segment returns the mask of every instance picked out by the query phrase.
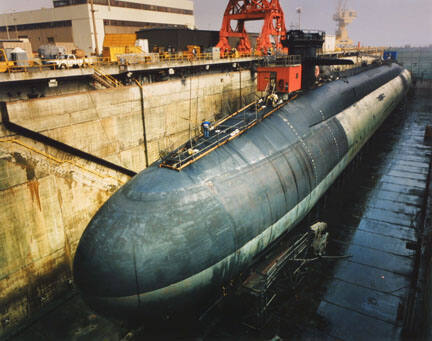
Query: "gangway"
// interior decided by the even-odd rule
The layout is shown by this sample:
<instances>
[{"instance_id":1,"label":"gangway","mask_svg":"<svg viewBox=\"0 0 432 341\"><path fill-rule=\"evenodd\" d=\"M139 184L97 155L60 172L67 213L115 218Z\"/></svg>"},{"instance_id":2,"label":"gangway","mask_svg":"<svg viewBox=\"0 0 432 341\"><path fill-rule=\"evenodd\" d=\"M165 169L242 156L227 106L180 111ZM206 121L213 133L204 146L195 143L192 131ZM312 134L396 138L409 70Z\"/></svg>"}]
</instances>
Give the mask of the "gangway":
<instances>
[{"instance_id":1,"label":"gangway","mask_svg":"<svg viewBox=\"0 0 432 341\"><path fill-rule=\"evenodd\" d=\"M209 137L200 134L172 152L160 163L160 167L170 168L179 171L191 164L197 161L219 147L236 138L279 109L288 103L288 101L283 101L280 103L271 103L272 99L269 95L267 98L259 101L254 101L228 116L213 124ZM294 99L296 95L291 98Z\"/></svg>"}]
</instances>

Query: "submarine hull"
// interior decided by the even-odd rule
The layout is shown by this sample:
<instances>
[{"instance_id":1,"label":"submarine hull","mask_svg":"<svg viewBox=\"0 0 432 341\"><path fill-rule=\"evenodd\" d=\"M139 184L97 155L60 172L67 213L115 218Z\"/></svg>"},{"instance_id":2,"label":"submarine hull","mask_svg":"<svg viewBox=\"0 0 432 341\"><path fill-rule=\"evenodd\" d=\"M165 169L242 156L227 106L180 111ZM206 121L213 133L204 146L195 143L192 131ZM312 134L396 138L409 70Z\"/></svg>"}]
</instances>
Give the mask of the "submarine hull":
<instances>
[{"instance_id":1,"label":"submarine hull","mask_svg":"<svg viewBox=\"0 0 432 341\"><path fill-rule=\"evenodd\" d=\"M168 316L186 310L195 310L213 292L250 265L254 258L285 232L294 228L305 216L405 95L411 83L410 73L394 63L370 69L356 75L324 85L289 103L246 133L179 172L153 165L136 176L112 196L101 208L87 227L79 243L74 261L74 280L83 297L91 307L103 315L121 319Z\"/></svg>"}]
</instances>

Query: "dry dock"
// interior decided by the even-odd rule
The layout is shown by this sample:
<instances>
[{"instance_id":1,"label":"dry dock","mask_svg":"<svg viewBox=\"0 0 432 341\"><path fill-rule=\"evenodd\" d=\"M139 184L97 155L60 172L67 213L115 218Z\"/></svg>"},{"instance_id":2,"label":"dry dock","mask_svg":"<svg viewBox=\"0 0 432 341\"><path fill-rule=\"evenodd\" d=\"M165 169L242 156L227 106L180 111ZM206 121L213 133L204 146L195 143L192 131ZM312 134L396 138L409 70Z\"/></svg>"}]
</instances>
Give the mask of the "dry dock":
<instances>
[{"instance_id":1,"label":"dry dock","mask_svg":"<svg viewBox=\"0 0 432 341\"><path fill-rule=\"evenodd\" d=\"M71 270L75 248L85 226L100 206L129 176L95 161L105 160L131 171L139 171L162 155L164 151L189 139L189 132L198 130L201 119L218 117L222 113L232 111L255 97L255 81L249 69L237 70L229 62L229 68L188 74L186 78L175 77L146 83L143 97L137 84L120 88L89 91L88 77L63 77L57 87L35 98L27 98L34 84L29 81L0 83L0 100L6 100L7 116L3 115L0 125L0 203L4 209L0 213L0 338L54 340L62 339L119 340L132 330L120 327L96 315L87 308L73 289ZM427 241L427 234L431 219L424 207L432 207L424 201L430 147L421 139L432 112L430 82L417 83L416 97L410 99L406 113L394 113L361 155L324 198L303 225L308 226L317 219L327 221L330 229L330 243L327 254L351 257L311 263L302 283L293 291L281 285L278 298L270 309L270 321L259 334L242 325L244 315L249 308L249 301L229 305L201 330L183 330L179 333L194 337L248 339L268 339L276 335L287 338L315 335L330 337L351 338L340 316L352 316L382 327L379 331L387 337L416 326L411 323L424 313L421 301L430 302L432 286L424 281L430 272L426 243L416 244L421 216L418 212L426 212L423 241ZM401 56L406 66L417 79L430 79L430 48L419 51L407 50ZM86 159L62 149L63 144L94 157ZM19 133L5 128L5 119L19 127ZM136 340L149 335L145 328L134 334ZM422 296L411 295L417 286ZM151 338L163 338L168 336L155 333ZM51 144L44 143L50 138L56 142ZM432 313L428 311L427 319L432 320ZM418 281L413 275L418 271Z\"/></svg>"},{"instance_id":2,"label":"dry dock","mask_svg":"<svg viewBox=\"0 0 432 341\"><path fill-rule=\"evenodd\" d=\"M330 240L327 255L345 256L349 258L323 260L311 265L302 285L293 291L282 292L279 299L271 306L270 321L260 333L243 326L241 318L232 316L233 310L225 308L210 328L154 334L142 329L133 331L123 328L95 315L85 307L79 296L74 295L52 307L14 338L18 340L57 340L61 339L100 340L140 339L147 337L164 339L176 336L233 339L268 339L277 335L282 339L307 338L356 340L373 339L400 339L404 330L409 336L418 331L418 326L412 321L420 321L418 313L423 310L422 301L427 298L414 295L423 285L424 268L419 240L428 230L428 188L432 152L431 147L424 138L426 125L432 125L432 108L431 83L419 83L414 97L394 112L329 192L318 204L313 217L302 224L307 224L316 217L329 223Z\"/></svg>"}]
</instances>

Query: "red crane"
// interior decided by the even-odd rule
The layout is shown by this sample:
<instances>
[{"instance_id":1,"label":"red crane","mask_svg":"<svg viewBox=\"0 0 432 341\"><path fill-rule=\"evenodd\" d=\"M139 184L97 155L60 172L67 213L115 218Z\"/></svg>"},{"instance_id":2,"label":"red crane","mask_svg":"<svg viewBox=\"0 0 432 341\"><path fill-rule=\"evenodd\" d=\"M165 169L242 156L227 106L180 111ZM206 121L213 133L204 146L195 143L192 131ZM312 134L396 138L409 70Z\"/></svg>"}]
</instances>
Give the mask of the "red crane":
<instances>
[{"instance_id":1,"label":"red crane","mask_svg":"<svg viewBox=\"0 0 432 341\"><path fill-rule=\"evenodd\" d=\"M229 51L231 51L231 47L228 41L228 37L238 37L240 40L237 46L237 51L242 55L251 53L252 49L245 27L245 22L255 20L264 20L264 24L260 35L257 40L256 48L257 54L267 54L272 47L271 36L273 36L276 49L283 49L280 39L286 36L286 30L284 18L284 14L278 0L230 0L225 11L221 30L220 31L220 40L217 45L221 50L221 55L224 56ZM237 27L233 30L231 23L232 20L237 20Z\"/></svg>"}]
</instances>

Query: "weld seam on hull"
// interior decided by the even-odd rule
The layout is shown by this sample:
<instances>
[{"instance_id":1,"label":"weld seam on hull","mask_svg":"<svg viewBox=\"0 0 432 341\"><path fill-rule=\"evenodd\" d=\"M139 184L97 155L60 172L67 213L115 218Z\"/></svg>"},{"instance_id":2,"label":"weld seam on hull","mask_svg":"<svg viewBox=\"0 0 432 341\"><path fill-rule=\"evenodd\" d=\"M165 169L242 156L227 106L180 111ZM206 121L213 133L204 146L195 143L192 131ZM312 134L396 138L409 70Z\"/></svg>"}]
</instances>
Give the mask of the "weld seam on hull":
<instances>
[{"instance_id":1,"label":"weld seam on hull","mask_svg":"<svg viewBox=\"0 0 432 341\"><path fill-rule=\"evenodd\" d=\"M349 140L349 148L347 153L318 185L299 203L275 223L270 226L260 234L252 239L235 252L208 268L181 281L153 291L139 294L142 304L154 301L165 300L182 295L187 295L188 291L195 291L210 284L214 274L223 271L224 267L233 262L245 265L258 253L284 233L293 229L306 215L346 167L363 146L381 125L381 124L394 109L399 102L404 92L404 82L401 74L363 98L335 116L342 126ZM116 302L120 304L127 304L129 300L136 299L136 295L119 297L92 297L91 300L103 302L107 301ZM384 101L380 101L381 106L367 107L372 103L376 103L373 98L384 91L387 95ZM377 120L373 120L374 124L370 125L370 116L378 115ZM362 138L357 140L353 138L360 132L364 133ZM410 81L409 73L404 70L403 77ZM354 133L349 124L353 121L356 125ZM366 111L359 112L362 109Z\"/></svg>"}]
</instances>

